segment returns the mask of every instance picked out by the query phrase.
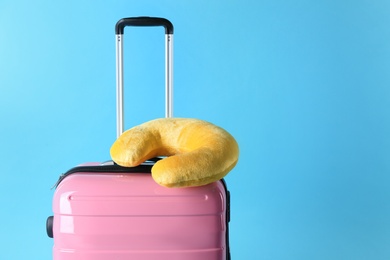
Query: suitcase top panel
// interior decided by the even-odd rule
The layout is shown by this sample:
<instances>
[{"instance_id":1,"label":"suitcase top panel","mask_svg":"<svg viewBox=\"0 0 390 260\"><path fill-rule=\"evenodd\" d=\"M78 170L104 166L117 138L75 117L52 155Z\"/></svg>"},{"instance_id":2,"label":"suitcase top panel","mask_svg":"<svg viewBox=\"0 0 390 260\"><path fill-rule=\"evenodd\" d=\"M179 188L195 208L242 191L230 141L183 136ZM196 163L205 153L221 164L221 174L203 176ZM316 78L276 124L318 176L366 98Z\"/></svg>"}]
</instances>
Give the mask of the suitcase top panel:
<instances>
[{"instance_id":1,"label":"suitcase top panel","mask_svg":"<svg viewBox=\"0 0 390 260\"><path fill-rule=\"evenodd\" d=\"M139 216L170 215L222 215L226 208L226 190L224 184L220 181L203 186L198 187L180 188L168 188L158 185L152 178L150 173L122 172L74 172L62 180L56 189L53 200L53 213L63 215L97 215L102 216L106 215Z\"/></svg>"}]
</instances>

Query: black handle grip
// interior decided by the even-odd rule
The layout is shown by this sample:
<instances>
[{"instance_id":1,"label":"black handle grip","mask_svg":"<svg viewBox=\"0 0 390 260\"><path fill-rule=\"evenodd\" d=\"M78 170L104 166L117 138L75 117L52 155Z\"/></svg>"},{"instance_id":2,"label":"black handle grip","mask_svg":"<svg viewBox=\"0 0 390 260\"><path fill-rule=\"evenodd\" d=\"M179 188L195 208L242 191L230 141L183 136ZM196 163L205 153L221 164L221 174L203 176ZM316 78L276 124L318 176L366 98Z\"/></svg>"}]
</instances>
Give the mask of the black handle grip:
<instances>
[{"instance_id":1,"label":"black handle grip","mask_svg":"<svg viewBox=\"0 0 390 260\"><path fill-rule=\"evenodd\" d=\"M173 34L174 29L172 23L168 20L164 18L154 17L132 17L130 18L124 18L118 21L115 27L115 33L118 34L123 34L124 32L124 28L127 26L163 26L165 29L165 34Z\"/></svg>"}]
</instances>

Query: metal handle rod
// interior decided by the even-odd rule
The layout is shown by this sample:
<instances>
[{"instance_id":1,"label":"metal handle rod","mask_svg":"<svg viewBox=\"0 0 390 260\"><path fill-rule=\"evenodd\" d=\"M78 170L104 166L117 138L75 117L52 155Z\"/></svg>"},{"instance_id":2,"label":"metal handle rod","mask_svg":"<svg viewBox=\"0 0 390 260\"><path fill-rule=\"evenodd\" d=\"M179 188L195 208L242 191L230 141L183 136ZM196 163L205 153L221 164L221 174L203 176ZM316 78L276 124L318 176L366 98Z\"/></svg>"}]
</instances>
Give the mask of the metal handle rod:
<instances>
[{"instance_id":1,"label":"metal handle rod","mask_svg":"<svg viewBox=\"0 0 390 260\"><path fill-rule=\"evenodd\" d=\"M123 33L118 33L120 34L116 34L116 90L117 118L117 138L124 132L124 79L123 70L124 72L123 63ZM172 33L166 33L165 36L165 118L173 117L173 26L172 29Z\"/></svg>"},{"instance_id":2,"label":"metal handle rod","mask_svg":"<svg viewBox=\"0 0 390 260\"><path fill-rule=\"evenodd\" d=\"M173 34L166 34L165 61L166 59L165 70L166 75L165 78L165 87L166 91L165 102L165 117L169 118L174 116L173 115Z\"/></svg>"},{"instance_id":3,"label":"metal handle rod","mask_svg":"<svg viewBox=\"0 0 390 260\"><path fill-rule=\"evenodd\" d=\"M117 139L124 131L124 105L123 103L124 99L124 95L123 91L124 91L123 85L124 81L123 76L123 35L116 35L116 104L117 106L116 111L117 119L116 117L117 127Z\"/></svg>"}]
</instances>

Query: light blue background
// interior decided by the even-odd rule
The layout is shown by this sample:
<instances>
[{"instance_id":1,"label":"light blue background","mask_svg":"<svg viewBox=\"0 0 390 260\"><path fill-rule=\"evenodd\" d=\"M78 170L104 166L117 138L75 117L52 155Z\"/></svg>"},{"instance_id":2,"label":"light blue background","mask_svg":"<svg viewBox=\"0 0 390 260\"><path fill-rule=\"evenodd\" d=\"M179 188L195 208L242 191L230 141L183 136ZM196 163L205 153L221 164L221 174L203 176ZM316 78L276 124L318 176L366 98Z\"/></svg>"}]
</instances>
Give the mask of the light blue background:
<instances>
[{"instance_id":1,"label":"light blue background","mask_svg":"<svg viewBox=\"0 0 390 260\"><path fill-rule=\"evenodd\" d=\"M286 0L240 1L236 0L188 1L163 0L159 1L53 1L1 0L0 5L0 147L1 169L0 259L51 259L52 240L46 236L45 221L51 213L52 186L60 174L76 164L88 161L103 161L109 159L109 149L115 138L115 55L114 24L122 17L147 15L168 17L175 26L175 116L200 118L224 127L236 137L241 149L240 160L236 168L226 177L232 196L231 249L233 259L301 260L308 259L390 259L390 1L381 0L356 0L290 1ZM126 128L150 119L164 115L163 91L163 32L162 28L137 29L126 29Z\"/></svg>"}]
</instances>

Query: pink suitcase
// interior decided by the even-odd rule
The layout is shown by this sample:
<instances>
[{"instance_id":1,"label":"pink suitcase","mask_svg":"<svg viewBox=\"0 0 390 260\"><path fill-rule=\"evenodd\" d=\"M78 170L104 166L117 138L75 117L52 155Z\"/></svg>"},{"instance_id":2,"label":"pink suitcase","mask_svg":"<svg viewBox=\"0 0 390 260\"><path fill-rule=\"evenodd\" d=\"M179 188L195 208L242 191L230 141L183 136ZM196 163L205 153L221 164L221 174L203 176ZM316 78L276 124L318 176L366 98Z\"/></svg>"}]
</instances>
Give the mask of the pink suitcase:
<instances>
[{"instance_id":1,"label":"pink suitcase","mask_svg":"<svg viewBox=\"0 0 390 260\"><path fill-rule=\"evenodd\" d=\"M112 162L100 163L87 163L71 169L59 178L53 198L53 215L47 219L47 234L54 239L53 260L169 260L230 260L229 242L230 200L225 181L221 180L205 186L186 188L165 188L155 183L150 174L151 167L158 158L154 158L138 166L130 168L118 166ZM125 26L164 26L166 35L166 117L172 117L172 54L173 26L168 20L161 18L138 17L121 19L116 26L117 52L117 121L118 136L123 132L123 83L122 64L123 32Z\"/></svg>"}]
</instances>

